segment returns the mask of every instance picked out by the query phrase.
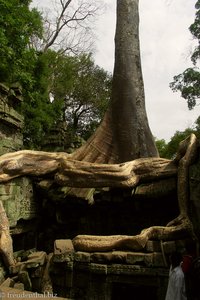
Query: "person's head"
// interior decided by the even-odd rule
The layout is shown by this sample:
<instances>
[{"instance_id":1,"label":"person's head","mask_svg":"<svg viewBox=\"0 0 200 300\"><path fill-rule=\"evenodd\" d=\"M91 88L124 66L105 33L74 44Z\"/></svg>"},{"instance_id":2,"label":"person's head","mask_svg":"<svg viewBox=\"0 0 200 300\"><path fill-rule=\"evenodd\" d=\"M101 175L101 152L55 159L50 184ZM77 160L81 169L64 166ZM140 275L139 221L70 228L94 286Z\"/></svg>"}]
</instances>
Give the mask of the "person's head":
<instances>
[{"instance_id":1,"label":"person's head","mask_svg":"<svg viewBox=\"0 0 200 300\"><path fill-rule=\"evenodd\" d=\"M172 268L174 268L178 266L179 266L182 261L182 256L179 252L176 252L172 253L170 257L170 261L172 266Z\"/></svg>"}]
</instances>

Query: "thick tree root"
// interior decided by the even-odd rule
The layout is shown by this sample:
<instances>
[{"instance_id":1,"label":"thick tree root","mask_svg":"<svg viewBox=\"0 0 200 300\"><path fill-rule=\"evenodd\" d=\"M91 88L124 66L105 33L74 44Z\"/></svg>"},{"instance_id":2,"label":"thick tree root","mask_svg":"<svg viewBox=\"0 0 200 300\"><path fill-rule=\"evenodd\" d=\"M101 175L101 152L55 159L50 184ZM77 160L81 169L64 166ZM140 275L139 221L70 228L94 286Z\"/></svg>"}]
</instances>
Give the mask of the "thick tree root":
<instances>
[{"instance_id":1,"label":"thick tree root","mask_svg":"<svg viewBox=\"0 0 200 300\"><path fill-rule=\"evenodd\" d=\"M5 210L3 206L2 201L0 201L0 252L2 255L6 266L9 267L15 264L14 255L13 257L13 252L12 239L10 235L9 228L9 223Z\"/></svg>"},{"instance_id":2,"label":"thick tree root","mask_svg":"<svg viewBox=\"0 0 200 300\"><path fill-rule=\"evenodd\" d=\"M80 235L76 236L73 240L73 244L76 251L94 252L95 251L101 252L105 251L120 250L125 250L140 251L144 249L148 240L157 240L161 241L174 240L184 238L193 237L193 231L191 222L187 219L184 219L180 225L170 227L158 226L153 226L149 228L142 230L140 234L133 236L120 235L108 236L102 236Z\"/></svg>"},{"instance_id":3,"label":"thick tree root","mask_svg":"<svg viewBox=\"0 0 200 300\"><path fill-rule=\"evenodd\" d=\"M83 188L88 187L134 187L145 181L145 183L159 180L162 178L169 178L178 175L177 187L180 216L168 224L167 227L154 226L144 230L139 234L135 236L109 236L105 237L93 236L77 236L73 241L75 249L85 251L106 251L114 249L130 249L135 251L143 249L149 239L166 240L180 238L193 234L192 225L188 217L188 203L189 195L188 178L189 166L195 161L197 154L197 140L194 133L180 144L176 158L172 161L160 158L142 158L119 164L95 164L81 161L73 160L71 156L65 153L54 153L31 151L20 151L3 155L0 158L0 182L4 182L20 176L27 176L47 178L60 185ZM9 226L5 211L0 201L0 231L1 235L0 242L0 250L3 255L5 261L8 266L14 264L12 245L12 240L9 233Z\"/></svg>"}]
</instances>

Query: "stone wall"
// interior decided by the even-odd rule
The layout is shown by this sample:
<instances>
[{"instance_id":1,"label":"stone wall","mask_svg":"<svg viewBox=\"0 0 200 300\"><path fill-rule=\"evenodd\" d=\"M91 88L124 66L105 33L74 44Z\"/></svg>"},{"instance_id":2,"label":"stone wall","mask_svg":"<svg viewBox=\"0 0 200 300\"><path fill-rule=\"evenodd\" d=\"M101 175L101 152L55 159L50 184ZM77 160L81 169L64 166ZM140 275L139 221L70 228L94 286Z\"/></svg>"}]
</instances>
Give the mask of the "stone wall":
<instances>
[{"instance_id":1,"label":"stone wall","mask_svg":"<svg viewBox=\"0 0 200 300\"><path fill-rule=\"evenodd\" d=\"M6 211L10 224L12 234L13 234L14 239L16 234L18 235L24 232L33 230L28 221L35 219L38 215L36 204L33 193L33 189L32 180L26 177L21 178L18 178L0 185L0 199L2 202ZM17 85L13 85L9 87L1 83L0 84L0 155L5 153L12 152L23 149L23 136L22 132L24 121L23 115L21 114L22 94L21 88ZM23 223L23 221L27 221L27 223Z\"/></svg>"},{"instance_id":2,"label":"stone wall","mask_svg":"<svg viewBox=\"0 0 200 300\"><path fill-rule=\"evenodd\" d=\"M178 215L178 205L175 193L168 192L165 197L155 197L154 193L150 193L149 197L144 197L142 190L133 194L127 190L114 189L109 191L99 191L94 198L94 203L91 207L82 199L69 198L64 201L55 200L55 196L43 199L42 210L45 216L40 238L38 242L39 249L49 252L54 251L53 262L51 266L51 276L54 292L60 296L75 299L102 300L133 299L128 297L128 293L134 294L136 299L145 299L145 292L149 300L164 300L168 280L169 262L168 258L170 251L184 248L184 242L180 241L170 241L161 245L159 241L149 241L143 252L137 253L130 251L115 251L100 253L95 252L91 253L74 251L73 246L66 238L71 239L79 234L108 235L115 235L120 234L135 235L145 228L154 225L165 225ZM38 198L42 199L42 195L39 193ZM166 256L166 261L165 261L162 250ZM59 237L61 240L55 240Z\"/></svg>"},{"instance_id":3,"label":"stone wall","mask_svg":"<svg viewBox=\"0 0 200 300\"><path fill-rule=\"evenodd\" d=\"M14 86L9 88L1 83L0 86L0 155L10 152L17 151L23 147L23 138L22 134L23 122L23 117L20 112L20 109L22 100L22 96L20 87Z\"/></svg>"},{"instance_id":4,"label":"stone wall","mask_svg":"<svg viewBox=\"0 0 200 300\"><path fill-rule=\"evenodd\" d=\"M100 253L96 252L89 253L85 252L75 251L71 240L56 240L54 246L54 253L51 266L51 276L54 292L59 295L65 297L69 297L73 299L90 300L96 299L97 300L145 299L154 300L164 300L168 281L168 262L165 261L162 251L160 243L153 241L149 241L143 252L123 251L114 251ZM166 242L162 244L166 257L174 250L176 246L180 247L184 241L177 241L177 245L173 242Z\"/></svg>"},{"instance_id":5,"label":"stone wall","mask_svg":"<svg viewBox=\"0 0 200 300\"><path fill-rule=\"evenodd\" d=\"M0 198L6 211L10 224L10 228L16 227L18 221L23 219L24 220L30 220L36 217L37 213L37 209L35 201L33 195L33 188L32 183L30 179L26 177L21 177L23 178L18 178L0 185Z\"/></svg>"}]
</instances>

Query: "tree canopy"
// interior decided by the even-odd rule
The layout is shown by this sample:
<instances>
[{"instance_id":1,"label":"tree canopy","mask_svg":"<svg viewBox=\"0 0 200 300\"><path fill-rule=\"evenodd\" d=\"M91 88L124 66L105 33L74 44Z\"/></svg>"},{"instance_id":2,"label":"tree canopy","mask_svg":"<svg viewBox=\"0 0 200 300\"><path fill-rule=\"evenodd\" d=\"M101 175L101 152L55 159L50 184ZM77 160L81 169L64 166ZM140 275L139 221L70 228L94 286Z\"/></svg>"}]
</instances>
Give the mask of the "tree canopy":
<instances>
[{"instance_id":1,"label":"tree canopy","mask_svg":"<svg viewBox=\"0 0 200 300\"><path fill-rule=\"evenodd\" d=\"M194 22L189 28L190 31L193 37L193 38L197 40L197 45L191 55L191 60L193 64L193 67L188 68L182 73L178 75L174 76L173 82L170 83L170 87L171 87L173 91L180 91L183 98L187 100L188 106L189 109L193 109L196 105L198 101L200 98L200 71L198 66L198 62L200 58L200 49L199 45L200 39L200 1L198 0L195 5L196 10L196 14Z\"/></svg>"},{"instance_id":2,"label":"tree canopy","mask_svg":"<svg viewBox=\"0 0 200 300\"><path fill-rule=\"evenodd\" d=\"M0 0L0 7L1 11L0 22L0 41L1 45L0 54L1 58L0 67L0 82L4 82L9 85L19 83L22 87L24 101L22 105L22 110L24 117L24 144L26 148L33 148L40 149L45 136L51 128L61 121L67 121L69 136L80 134L83 138L88 138L98 125L107 107L110 96L111 75L95 65L91 54L83 54L75 55L83 46L78 38L82 31L89 31L89 19L94 18L100 6L99 2L92 1L85 1L73 3L70 1L60 1L61 6L57 12L59 17L55 26L52 19L47 19L45 15L31 7L31 0ZM65 45L61 42L63 38L59 36L66 26L69 31L65 39ZM77 36L72 46L73 32L76 31ZM47 33L47 23L51 24ZM54 44L59 40L59 46Z\"/></svg>"},{"instance_id":3,"label":"tree canopy","mask_svg":"<svg viewBox=\"0 0 200 300\"><path fill-rule=\"evenodd\" d=\"M181 141L185 139L192 134L196 134L195 135L199 140L200 136L200 117L198 117L193 126L187 128L183 131L176 131L172 137L171 138L169 142L167 142L163 139L155 139L157 148L161 157L165 158L172 159L176 156L178 147Z\"/></svg>"},{"instance_id":4,"label":"tree canopy","mask_svg":"<svg viewBox=\"0 0 200 300\"><path fill-rule=\"evenodd\" d=\"M33 71L36 59L35 52L30 43L31 37L36 36L41 39L43 30L42 21L40 13L34 8L30 9L29 5L31 1L29 0L12 0L8 1L4 0L0 0L0 9L1 13L0 18L0 55L1 59L0 64L0 81L9 83L18 82L25 84L30 83L32 79L31 75Z\"/></svg>"},{"instance_id":5,"label":"tree canopy","mask_svg":"<svg viewBox=\"0 0 200 300\"><path fill-rule=\"evenodd\" d=\"M53 60L51 59L52 66L51 69L52 70L50 92L53 100L52 103L61 102L63 106L62 111L64 120L67 124L68 134L74 136L78 135L85 139L89 138L101 121L109 104L111 89L111 75L95 64L91 54L82 54L78 56L72 56L62 55L54 53L55 57L53 67Z\"/></svg>"}]
</instances>

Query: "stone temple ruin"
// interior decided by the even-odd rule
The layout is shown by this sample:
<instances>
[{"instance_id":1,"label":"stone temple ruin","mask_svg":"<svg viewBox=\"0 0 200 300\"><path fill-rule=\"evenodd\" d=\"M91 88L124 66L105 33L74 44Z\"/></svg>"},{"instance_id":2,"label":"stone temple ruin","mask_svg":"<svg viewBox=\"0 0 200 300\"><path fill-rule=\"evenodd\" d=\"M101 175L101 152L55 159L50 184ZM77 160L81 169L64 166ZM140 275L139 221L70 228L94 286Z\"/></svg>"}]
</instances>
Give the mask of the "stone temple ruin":
<instances>
[{"instance_id":1,"label":"stone temple ruin","mask_svg":"<svg viewBox=\"0 0 200 300\"><path fill-rule=\"evenodd\" d=\"M154 193L154 189L147 193L145 184L139 186L133 190L114 189L99 189L94 193L94 205L89 205L86 200L73 197L63 198L62 191L44 193L36 181L27 177L18 177L0 185L0 199L6 212L10 226L10 232L13 242L14 256L17 262L13 267L7 268L1 257L0 264L0 290L4 296L14 293L28 294L27 299L40 297L43 292L43 298L63 297L67 299L91 300L96 299L114 300L121 299L135 299L164 300L168 281L169 261L169 255L175 250L184 251L187 242L190 242L190 236L185 233L178 235L172 240L149 240L141 251L135 251L129 246L101 251L85 251L77 249L74 243L74 238L78 235L94 235L98 236L125 235L130 236L135 235L143 229L153 225L164 226L178 215L178 205L176 193L176 178L171 178L170 188L160 195ZM9 88L0 84L0 133L1 137L0 148L0 154L16 151L23 147L22 134L23 119L19 109L22 99L20 90L17 86ZM190 214L197 238L199 239L199 217L200 211L198 183L200 179L199 160L190 167ZM160 183L165 188L165 179Z\"/></svg>"}]
</instances>

